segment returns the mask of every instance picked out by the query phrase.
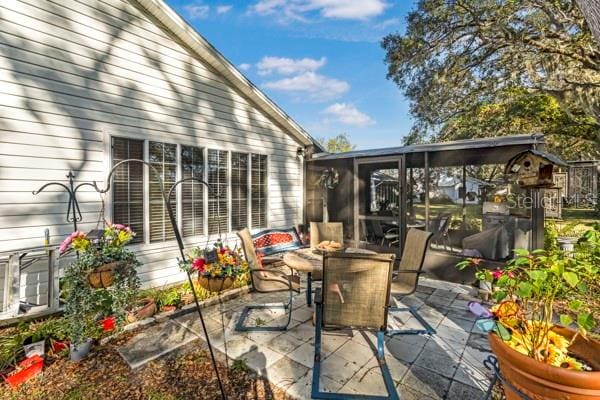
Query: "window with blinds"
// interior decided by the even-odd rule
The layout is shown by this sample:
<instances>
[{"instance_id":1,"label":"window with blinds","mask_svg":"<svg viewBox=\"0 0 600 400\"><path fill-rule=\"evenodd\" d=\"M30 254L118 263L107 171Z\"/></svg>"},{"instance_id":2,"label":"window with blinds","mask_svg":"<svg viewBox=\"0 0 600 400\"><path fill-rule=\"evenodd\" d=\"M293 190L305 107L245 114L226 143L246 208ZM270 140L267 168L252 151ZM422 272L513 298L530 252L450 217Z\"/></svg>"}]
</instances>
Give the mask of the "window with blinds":
<instances>
[{"instance_id":1,"label":"window with blinds","mask_svg":"<svg viewBox=\"0 0 600 400\"><path fill-rule=\"evenodd\" d=\"M149 173L149 197L150 211L149 216L150 242L155 242L171 240L175 238L174 232L170 222L166 206L164 203L160 190L159 181L152 170ZM164 189L166 193L172 185L176 182L177 172L177 145L155 142L149 142L149 162L156 170L163 181ZM177 201L175 192L171 199L173 213L175 214Z\"/></svg>"},{"instance_id":2,"label":"window with blinds","mask_svg":"<svg viewBox=\"0 0 600 400\"><path fill-rule=\"evenodd\" d=\"M204 235L204 185L195 181L184 181L182 184L182 233L184 237L200 235ZM181 146L181 156L182 178L196 178L204 181L204 153L202 148L187 146Z\"/></svg>"},{"instance_id":3,"label":"window with blinds","mask_svg":"<svg viewBox=\"0 0 600 400\"><path fill-rule=\"evenodd\" d=\"M267 156L265 155L251 154L251 161L251 228L265 228L267 224Z\"/></svg>"},{"instance_id":4,"label":"window with blinds","mask_svg":"<svg viewBox=\"0 0 600 400\"><path fill-rule=\"evenodd\" d=\"M232 152L231 157L231 218L232 230L239 230L248 227L248 188L249 190L248 179L249 154Z\"/></svg>"},{"instance_id":5,"label":"window with blinds","mask_svg":"<svg viewBox=\"0 0 600 400\"><path fill-rule=\"evenodd\" d=\"M120 166L115 170L112 186L113 222L128 225L137 234L132 242L143 242L144 236L144 194L143 171L143 164L131 162ZM126 159L138 159L143 160L143 141L113 137L111 141L112 153L112 166L116 165L117 163Z\"/></svg>"},{"instance_id":6,"label":"window with blinds","mask_svg":"<svg viewBox=\"0 0 600 400\"><path fill-rule=\"evenodd\" d=\"M228 186L227 177L228 173L227 151L208 149L208 161L207 182L210 186L208 198L208 234L214 234L228 232Z\"/></svg>"}]
</instances>

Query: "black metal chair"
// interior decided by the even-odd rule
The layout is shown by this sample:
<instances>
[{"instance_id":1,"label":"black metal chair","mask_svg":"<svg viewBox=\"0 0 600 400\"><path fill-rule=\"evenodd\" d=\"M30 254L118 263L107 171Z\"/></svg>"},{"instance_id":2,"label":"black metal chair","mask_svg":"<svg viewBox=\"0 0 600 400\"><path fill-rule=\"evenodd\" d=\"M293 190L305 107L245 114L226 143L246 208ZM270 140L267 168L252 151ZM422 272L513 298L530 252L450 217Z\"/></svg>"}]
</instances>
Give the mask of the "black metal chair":
<instances>
[{"instance_id":1,"label":"black metal chair","mask_svg":"<svg viewBox=\"0 0 600 400\"><path fill-rule=\"evenodd\" d=\"M384 340L387 327L388 301L390 293L391 276L395 256L390 254L381 254L333 253L324 255L323 264L323 287L317 290L315 297L316 306L315 350L311 396L314 399L367 399L372 400L399 399L395 386L384 357ZM352 328L364 330L375 330L377 334L377 360L382 373L388 396L378 396L321 392L320 387L321 361L321 341L322 329Z\"/></svg>"},{"instance_id":2,"label":"black metal chair","mask_svg":"<svg viewBox=\"0 0 600 400\"><path fill-rule=\"evenodd\" d=\"M445 251L450 246L449 239L449 234L448 234L452 220L452 214L445 213L437 216L429 221L428 231L432 232L433 236L432 238L432 242L438 245L442 245Z\"/></svg>"},{"instance_id":3,"label":"black metal chair","mask_svg":"<svg viewBox=\"0 0 600 400\"><path fill-rule=\"evenodd\" d=\"M285 331L291 322L293 308L292 306L294 293L300 293L300 279L298 275L295 275L293 270L288 267L291 273L289 274L277 269L266 269L262 267L255 252L250 231L246 227L237 233L241 241L243 250L248 263L253 290L260 293L289 292L289 298L287 303L277 304L263 304L249 305L244 308L240 317L236 325L236 331ZM259 309L272 309L275 308L283 308L288 315L287 324L276 326L246 326L245 321L252 310Z\"/></svg>"},{"instance_id":4,"label":"black metal chair","mask_svg":"<svg viewBox=\"0 0 600 400\"><path fill-rule=\"evenodd\" d=\"M398 270L394 272L393 284L395 292L394 294L409 295L415 292L417 288L420 275L423 273L422 269L428 247L433 235L433 233L411 228L407 233L404 247ZM402 312L408 311L422 325L424 329L389 330L387 334L391 336L402 334L436 334L435 329L428 324L413 306L407 307L394 307L393 300L390 296L390 312Z\"/></svg>"}]
</instances>

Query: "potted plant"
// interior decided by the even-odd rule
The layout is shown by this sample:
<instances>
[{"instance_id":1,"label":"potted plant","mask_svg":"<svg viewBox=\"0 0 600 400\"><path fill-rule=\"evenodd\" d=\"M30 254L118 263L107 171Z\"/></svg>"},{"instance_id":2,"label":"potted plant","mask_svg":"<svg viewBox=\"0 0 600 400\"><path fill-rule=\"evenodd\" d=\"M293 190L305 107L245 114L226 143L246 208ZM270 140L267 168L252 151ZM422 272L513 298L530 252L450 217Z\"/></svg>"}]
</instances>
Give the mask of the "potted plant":
<instances>
[{"instance_id":1,"label":"potted plant","mask_svg":"<svg viewBox=\"0 0 600 400\"><path fill-rule=\"evenodd\" d=\"M72 358L78 359L89 350L92 338L98 335L99 329L97 321L98 315L114 315L118 324L125 320L126 307L132 302L139 288L139 279L135 268L140 264L132 252L125 249L125 245L132 240L135 235L128 227L118 224L109 224L96 239L89 238L84 232L75 232L65 239L60 248L61 254L71 249L77 251L77 258L65 269L64 284L66 292L65 315L71 340ZM103 266L113 265L110 270Z\"/></svg>"},{"instance_id":2,"label":"potted plant","mask_svg":"<svg viewBox=\"0 0 600 400\"><path fill-rule=\"evenodd\" d=\"M156 300L160 311L174 311L180 305L182 301L181 296L177 288L170 288L158 292Z\"/></svg>"},{"instance_id":3,"label":"potted plant","mask_svg":"<svg viewBox=\"0 0 600 400\"><path fill-rule=\"evenodd\" d=\"M509 275L509 277L513 277L512 272L502 270L498 268L494 269L494 270L484 267L482 258L468 258L458 263L457 267L460 271L472 266L476 267L475 278L477 279L479 287L479 293L483 300L488 300L494 289L495 284L505 273Z\"/></svg>"},{"instance_id":4,"label":"potted plant","mask_svg":"<svg viewBox=\"0 0 600 400\"><path fill-rule=\"evenodd\" d=\"M156 314L157 308L156 302L154 297L146 296L134 300L133 305L126 313L126 322L131 323L151 317Z\"/></svg>"},{"instance_id":5,"label":"potted plant","mask_svg":"<svg viewBox=\"0 0 600 400\"><path fill-rule=\"evenodd\" d=\"M537 250L530 252L526 250L515 250L515 258L506 263L505 272L496 282L497 289L491 295L498 303L492 310L497 320L494 329L488 334L491 347L499 362L500 370L507 381L524 395L531 398L558 399L568 398L579 399L595 399L600 397L600 343L586 335L595 325L594 316L584 308L585 298L593 295L587 289L587 283L598 279L598 265L576 257L569 257L564 252ZM571 300L568 305L570 313L561 315L559 319L562 326L555 325L553 306L559 297L577 293L583 300ZM505 393L508 400L521 398L512 389L505 387ZM575 324L575 330L568 327Z\"/></svg>"},{"instance_id":6,"label":"potted plant","mask_svg":"<svg viewBox=\"0 0 600 400\"><path fill-rule=\"evenodd\" d=\"M247 263L243 260L240 248L236 251L231 250L228 246L224 246L222 242L218 241L213 246L202 249L198 247L192 248L188 253L188 258L184 260L178 260L181 269L187 272L198 272L198 282L202 287L210 292L219 292L227 289L231 287L238 276L244 273L247 269Z\"/></svg>"}]
</instances>

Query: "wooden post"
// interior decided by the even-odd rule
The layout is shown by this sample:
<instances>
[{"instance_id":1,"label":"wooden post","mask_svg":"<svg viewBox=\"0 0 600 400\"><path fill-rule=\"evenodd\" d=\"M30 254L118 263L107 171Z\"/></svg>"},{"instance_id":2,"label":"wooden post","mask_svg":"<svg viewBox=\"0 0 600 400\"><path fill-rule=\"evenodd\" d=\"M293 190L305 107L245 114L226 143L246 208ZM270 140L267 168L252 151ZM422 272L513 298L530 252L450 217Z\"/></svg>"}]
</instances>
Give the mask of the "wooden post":
<instances>
[{"instance_id":1,"label":"wooden post","mask_svg":"<svg viewBox=\"0 0 600 400\"><path fill-rule=\"evenodd\" d=\"M430 209L430 200L429 196L430 188L429 163L429 159L428 152L424 152L424 177L425 183L424 187L425 193L425 229L428 230L429 228L430 212L429 207Z\"/></svg>"},{"instance_id":2,"label":"wooden post","mask_svg":"<svg viewBox=\"0 0 600 400\"><path fill-rule=\"evenodd\" d=\"M47 305L50 310L58 310L60 306L59 301L60 292L59 289L58 259L58 252L55 248L48 251L48 301Z\"/></svg>"},{"instance_id":3,"label":"wooden post","mask_svg":"<svg viewBox=\"0 0 600 400\"><path fill-rule=\"evenodd\" d=\"M5 278L3 309L12 316L16 317L18 313L20 300L20 267L21 253L14 253L9 256Z\"/></svg>"},{"instance_id":4,"label":"wooden post","mask_svg":"<svg viewBox=\"0 0 600 400\"><path fill-rule=\"evenodd\" d=\"M466 164L463 164L462 171L462 185L463 189L462 204L462 220L461 227L464 231L466 228L466 198L467 194L466 185Z\"/></svg>"},{"instance_id":5,"label":"wooden post","mask_svg":"<svg viewBox=\"0 0 600 400\"><path fill-rule=\"evenodd\" d=\"M544 249L544 209L542 203L542 189L531 189L529 193L532 197L532 208L531 212L532 216L532 231L531 244L532 248L529 250L538 249Z\"/></svg>"}]
</instances>

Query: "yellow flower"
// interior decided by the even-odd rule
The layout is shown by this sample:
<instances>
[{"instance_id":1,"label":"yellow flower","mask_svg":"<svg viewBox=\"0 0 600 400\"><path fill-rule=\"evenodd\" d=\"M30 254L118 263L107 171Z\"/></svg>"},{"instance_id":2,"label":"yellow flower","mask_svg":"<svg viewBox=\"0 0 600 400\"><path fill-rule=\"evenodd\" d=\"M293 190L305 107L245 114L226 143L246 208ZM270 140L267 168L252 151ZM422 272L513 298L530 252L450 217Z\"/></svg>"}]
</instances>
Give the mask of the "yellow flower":
<instances>
[{"instance_id":1,"label":"yellow flower","mask_svg":"<svg viewBox=\"0 0 600 400\"><path fill-rule=\"evenodd\" d=\"M567 352L568 346L569 348L569 340L565 338L565 337L552 331L548 331L548 339L551 345L555 346L558 349L563 352Z\"/></svg>"},{"instance_id":2,"label":"yellow flower","mask_svg":"<svg viewBox=\"0 0 600 400\"><path fill-rule=\"evenodd\" d=\"M579 370L583 370L583 364L578 361L572 357L568 356L565 355L561 362L560 367L570 369Z\"/></svg>"}]
</instances>

